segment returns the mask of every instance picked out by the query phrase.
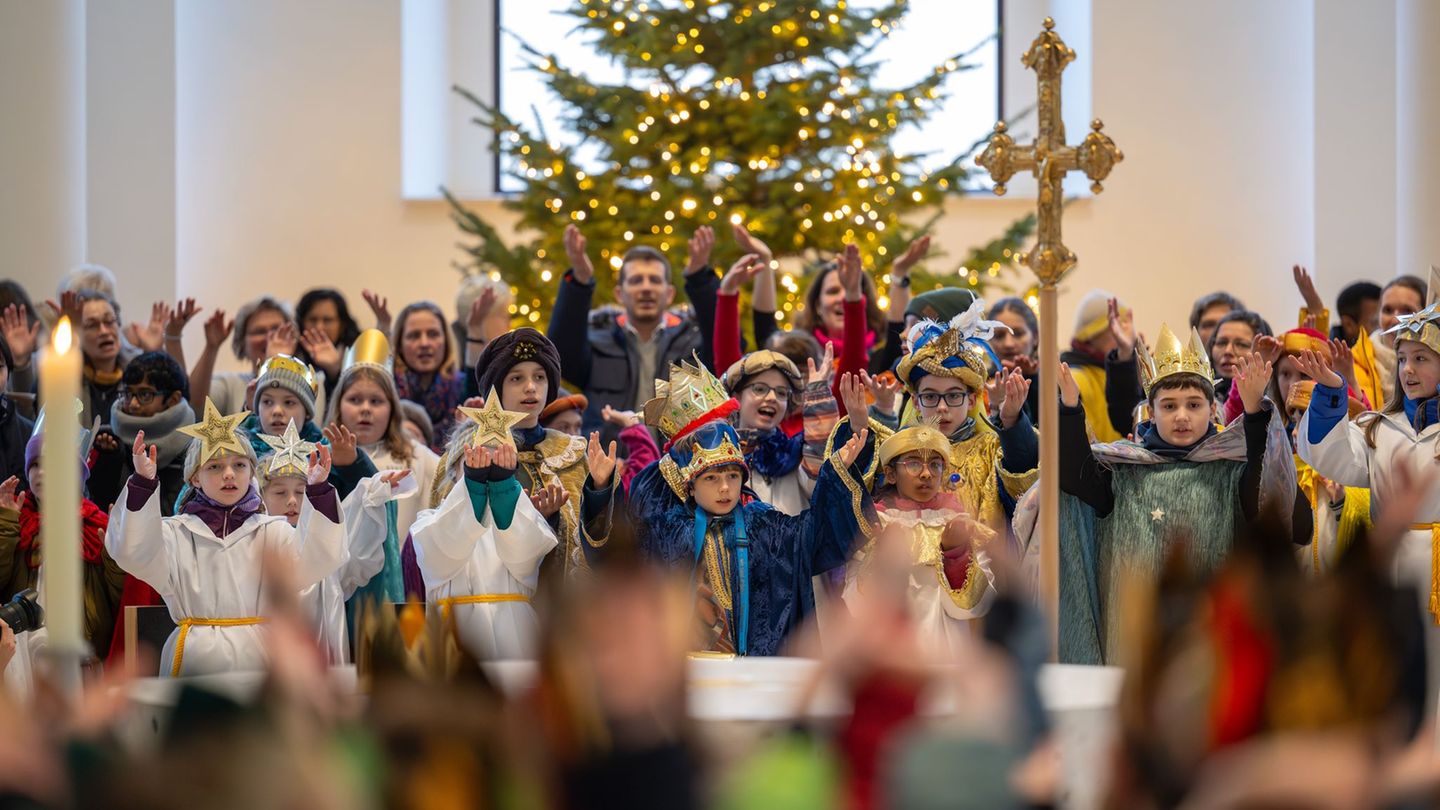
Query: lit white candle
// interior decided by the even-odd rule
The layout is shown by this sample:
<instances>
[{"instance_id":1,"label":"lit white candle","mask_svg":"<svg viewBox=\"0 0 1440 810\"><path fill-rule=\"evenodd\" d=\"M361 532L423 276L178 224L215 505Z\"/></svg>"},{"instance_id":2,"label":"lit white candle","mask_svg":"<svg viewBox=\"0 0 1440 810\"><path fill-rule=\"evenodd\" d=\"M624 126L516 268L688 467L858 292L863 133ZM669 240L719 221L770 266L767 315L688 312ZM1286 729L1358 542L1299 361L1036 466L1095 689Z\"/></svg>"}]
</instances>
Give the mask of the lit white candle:
<instances>
[{"instance_id":1,"label":"lit white candle","mask_svg":"<svg viewBox=\"0 0 1440 810\"><path fill-rule=\"evenodd\" d=\"M43 476L41 512L43 585L48 643L56 653L63 656L79 650L84 640L80 526L79 430L75 404L82 378L82 353L76 344L69 319L62 317L54 331L51 351L45 353L39 362L40 394L46 411L41 459Z\"/></svg>"}]
</instances>

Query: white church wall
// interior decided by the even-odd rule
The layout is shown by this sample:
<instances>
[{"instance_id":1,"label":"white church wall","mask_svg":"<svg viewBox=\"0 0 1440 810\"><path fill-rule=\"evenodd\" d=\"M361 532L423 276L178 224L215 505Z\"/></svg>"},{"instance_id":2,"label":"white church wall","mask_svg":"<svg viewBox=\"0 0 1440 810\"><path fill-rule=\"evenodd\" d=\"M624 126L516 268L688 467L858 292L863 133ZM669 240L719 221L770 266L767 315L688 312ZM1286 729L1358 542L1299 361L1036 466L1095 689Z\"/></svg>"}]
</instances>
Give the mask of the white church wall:
<instances>
[{"instance_id":1,"label":"white church wall","mask_svg":"<svg viewBox=\"0 0 1440 810\"><path fill-rule=\"evenodd\" d=\"M1141 329L1153 335L1161 322L1182 323L1194 296L1227 287L1283 326L1297 303L1287 273L1292 262L1312 264L1327 298L1355 276L1390 276L1385 220L1393 218L1393 173L1333 163L1372 143L1368 132L1393 120L1393 78L1382 64L1394 46L1393 1L1355 11L1336 0L1259 4L1230 0L1201 4L1150 3L1139 0L1007 0L1007 57L1013 62L1050 12L1084 57L1067 75L1081 84L1067 98L1071 142L1084 136L1083 119L1093 110L1126 154L1100 197L1074 201L1067 214L1065 240L1080 256L1080 268L1061 293L1062 333L1067 332L1076 300L1094 285L1123 291L1140 312ZM142 255L145 241L174 239L174 285L153 284L163 294L189 295L231 310L261 290L293 299L309 285L338 285L363 310L359 289L374 288L397 303L428 296L447 304L455 288L458 234L443 203L402 198L402 3L385 0L248 1L174 4L174 230L126 228L111 227L90 240L91 260ZM993 236L1034 203L1018 196L953 200L940 227L939 242L953 256ZM54 288L37 255L41 222L7 190L7 210L19 211L0 243L5 272L43 290ZM20 173L37 212L63 173L30 143L9 135L0 165ZM9 89L18 110L45 111L40 92ZM1007 63L1007 93L1022 93L1031 76ZM474 205L503 224L511 222L492 199ZM1365 163L1387 161L1383 149L1366 153ZM192 325L190 351L199 348L199 328ZM21 58L0 53L0 67ZM145 106L136 115L165 116Z\"/></svg>"}]
</instances>

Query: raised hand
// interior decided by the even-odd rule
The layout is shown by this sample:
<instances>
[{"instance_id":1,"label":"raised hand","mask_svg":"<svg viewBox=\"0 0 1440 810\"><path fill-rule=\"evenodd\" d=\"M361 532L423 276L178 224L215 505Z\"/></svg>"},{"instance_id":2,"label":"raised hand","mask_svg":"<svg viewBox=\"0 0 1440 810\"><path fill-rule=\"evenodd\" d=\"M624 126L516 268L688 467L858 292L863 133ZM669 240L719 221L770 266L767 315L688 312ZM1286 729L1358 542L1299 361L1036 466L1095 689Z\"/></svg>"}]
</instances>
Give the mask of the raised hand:
<instances>
[{"instance_id":1,"label":"raised hand","mask_svg":"<svg viewBox=\"0 0 1440 810\"><path fill-rule=\"evenodd\" d=\"M588 471L596 489L608 487L617 463L617 442L611 441L608 446L608 452L602 448L598 432L592 432L589 437L586 453Z\"/></svg>"},{"instance_id":2,"label":"raised hand","mask_svg":"<svg viewBox=\"0 0 1440 810\"><path fill-rule=\"evenodd\" d=\"M487 286L476 299L472 301L468 311L466 325L468 338L478 339L484 338L484 325L494 306L497 296L494 287Z\"/></svg>"},{"instance_id":3,"label":"raised hand","mask_svg":"<svg viewBox=\"0 0 1440 810\"><path fill-rule=\"evenodd\" d=\"M1334 371L1329 360L1319 353L1312 350L1305 350L1294 358L1297 366L1305 375L1314 380L1319 384L1332 388L1341 388L1345 386L1345 380ZM1287 395L1289 392L1281 392Z\"/></svg>"},{"instance_id":4,"label":"raised hand","mask_svg":"<svg viewBox=\"0 0 1440 810\"><path fill-rule=\"evenodd\" d=\"M886 373L872 377L862 369L861 374L862 383L868 388L876 406L880 411L891 415L895 415L899 392L903 386L893 374Z\"/></svg>"},{"instance_id":5,"label":"raised hand","mask_svg":"<svg viewBox=\"0 0 1440 810\"><path fill-rule=\"evenodd\" d=\"M224 309L216 309L203 323L206 349L211 351L218 350L228 338L233 330L235 325L233 320L226 321Z\"/></svg>"},{"instance_id":6,"label":"raised hand","mask_svg":"<svg viewBox=\"0 0 1440 810\"><path fill-rule=\"evenodd\" d=\"M834 369L834 352L833 343L827 343L824 348L821 362L817 365L813 358L807 358L807 383L819 380L824 380L828 388L833 377Z\"/></svg>"},{"instance_id":7,"label":"raised hand","mask_svg":"<svg viewBox=\"0 0 1440 810\"><path fill-rule=\"evenodd\" d=\"M1002 367L1006 370L1018 370L1024 375L1031 378L1037 374L1037 365L1035 359L1028 355L1018 355L1013 358L1002 360Z\"/></svg>"},{"instance_id":8,"label":"raised hand","mask_svg":"<svg viewBox=\"0 0 1440 810\"><path fill-rule=\"evenodd\" d=\"M376 318L376 328L388 334L392 325L392 316L388 307L388 299L369 289L362 289L362 296Z\"/></svg>"},{"instance_id":9,"label":"raised hand","mask_svg":"<svg viewBox=\"0 0 1440 810\"><path fill-rule=\"evenodd\" d=\"M863 288L862 284L863 266L858 245L854 243L846 245L839 262L838 274L843 288L846 301L857 301L861 299Z\"/></svg>"},{"instance_id":10,"label":"raised hand","mask_svg":"<svg viewBox=\"0 0 1440 810\"><path fill-rule=\"evenodd\" d=\"M641 421L638 415L633 411L615 409L608 405L602 407L602 419L607 422L618 425L622 428L625 428L640 424Z\"/></svg>"},{"instance_id":11,"label":"raised hand","mask_svg":"<svg viewBox=\"0 0 1440 810\"><path fill-rule=\"evenodd\" d=\"M1257 354L1240 355L1236 362L1237 368L1234 383L1238 388L1246 414L1254 414L1261 412L1261 405L1273 373L1273 364L1264 360Z\"/></svg>"},{"instance_id":12,"label":"raised hand","mask_svg":"<svg viewBox=\"0 0 1440 810\"><path fill-rule=\"evenodd\" d=\"M931 238L928 234L913 240L909 245L904 253L893 262L891 269L891 276L897 279L907 277L914 266L928 254L931 243Z\"/></svg>"},{"instance_id":13,"label":"raised hand","mask_svg":"<svg viewBox=\"0 0 1440 810\"><path fill-rule=\"evenodd\" d=\"M322 435L328 440L330 445L331 463L335 466L344 467L354 464L358 460L357 437L349 428L338 422L332 422L322 430Z\"/></svg>"},{"instance_id":14,"label":"raised hand","mask_svg":"<svg viewBox=\"0 0 1440 810\"><path fill-rule=\"evenodd\" d=\"M188 324L201 310L193 297L181 299L172 307L168 309L168 315L165 325L165 335L167 339L179 339Z\"/></svg>"},{"instance_id":15,"label":"raised hand","mask_svg":"<svg viewBox=\"0 0 1440 810\"><path fill-rule=\"evenodd\" d=\"M465 448L464 455L464 464L466 468L478 470L486 469L491 466L493 459L493 455L490 449L485 447L470 445Z\"/></svg>"},{"instance_id":16,"label":"raised hand","mask_svg":"<svg viewBox=\"0 0 1440 810\"><path fill-rule=\"evenodd\" d=\"M379 475L380 480L386 484L392 490L396 489L403 483L404 479L412 475L412 471L408 469L383 471Z\"/></svg>"},{"instance_id":17,"label":"raised hand","mask_svg":"<svg viewBox=\"0 0 1440 810\"><path fill-rule=\"evenodd\" d=\"M1332 353L1332 367L1345 381L1347 385L1358 391L1360 387L1356 375L1355 361L1353 351L1347 342L1338 338L1332 338L1328 344Z\"/></svg>"},{"instance_id":18,"label":"raised hand","mask_svg":"<svg viewBox=\"0 0 1440 810\"><path fill-rule=\"evenodd\" d=\"M341 353L329 336L322 328L312 327L305 330L299 339L301 344L309 355L314 366L318 367L331 377L338 376L342 359Z\"/></svg>"},{"instance_id":19,"label":"raised hand","mask_svg":"<svg viewBox=\"0 0 1440 810\"><path fill-rule=\"evenodd\" d=\"M162 301L152 303L151 318L144 326L133 323L126 326L126 336L132 344L146 351L158 351L163 350L166 332L166 326L171 317L169 305Z\"/></svg>"},{"instance_id":20,"label":"raised hand","mask_svg":"<svg viewBox=\"0 0 1440 810\"><path fill-rule=\"evenodd\" d=\"M868 403L866 397L866 386L859 375L846 372L841 378L839 391L843 408L850 421L851 427L858 425L867 425L869 420Z\"/></svg>"},{"instance_id":21,"label":"raised hand","mask_svg":"<svg viewBox=\"0 0 1440 810\"><path fill-rule=\"evenodd\" d=\"M324 482L328 479L332 465L332 457L330 449L327 445L319 444L310 455L307 476L307 484L314 485Z\"/></svg>"},{"instance_id":22,"label":"raised hand","mask_svg":"<svg viewBox=\"0 0 1440 810\"><path fill-rule=\"evenodd\" d=\"M293 322L288 320L268 336L266 350L266 358L273 357L279 354L294 355L299 342L296 328Z\"/></svg>"},{"instance_id":23,"label":"raised hand","mask_svg":"<svg viewBox=\"0 0 1440 810\"><path fill-rule=\"evenodd\" d=\"M1127 362L1134 357L1136 338L1133 320L1133 311L1121 312L1118 299L1112 298L1108 302L1108 312L1109 330L1116 342L1117 358L1122 362Z\"/></svg>"},{"instance_id":24,"label":"raised hand","mask_svg":"<svg viewBox=\"0 0 1440 810\"><path fill-rule=\"evenodd\" d=\"M849 440L841 447L835 455L838 462L844 467L848 468L852 465L865 445L869 435L868 428L861 428L858 432L853 434Z\"/></svg>"},{"instance_id":25,"label":"raised hand","mask_svg":"<svg viewBox=\"0 0 1440 810\"><path fill-rule=\"evenodd\" d=\"M19 479L12 475L0 483L0 510L20 511L23 501L23 496L19 491Z\"/></svg>"},{"instance_id":26,"label":"raised hand","mask_svg":"<svg viewBox=\"0 0 1440 810\"><path fill-rule=\"evenodd\" d=\"M690 275L709 265L715 241L713 228L707 225L699 227L688 243L688 255L685 274Z\"/></svg>"},{"instance_id":27,"label":"raised hand","mask_svg":"<svg viewBox=\"0 0 1440 810\"><path fill-rule=\"evenodd\" d=\"M573 272L575 280L582 284L589 284L594 278L594 267L586 251L587 240L576 225L572 223L566 226L563 237L567 259Z\"/></svg>"},{"instance_id":28,"label":"raised hand","mask_svg":"<svg viewBox=\"0 0 1440 810\"><path fill-rule=\"evenodd\" d=\"M1273 336L1263 335L1255 339L1254 350L1258 354L1265 360L1272 363L1278 362L1282 353L1283 348L1278 339Z\"/></svg>"},{"instance_id":29,"label":"raised hand","mask_svg":"<svg viewBox=\"0 0 1440 810\"><path fill-rule=\"evenodd\" d=\"M106 429L102 429L94 435L93 444L96 449L102 452L112 452L120 449L119 441L115 434Z\"/></svg>"},{"instance_id":30,"label":"raised hand","mask_svg":"<svg viewBox=\"0 0 1440 810\"><path fill-rule=\"evenodd\" d=\"M1319 313L1326 308L1324 302L1316 289L1313 279L1306 268L1297 264L1292 267L1292 274L1295 284L1312 316L1318 317Z\"/></svg>"},{"instance_id":31,"label":"raised hand","mask_svg":"<svg viewBox=\"0 0 1440 810\"><path fill-rule=\"evenodd\" d=\"M767 261L758 254L751 253L743 256L732 265L723 277L720 284L720 293L727 295L737 295L742 286L750 282L768 266Z\"/></svg>"},{"instance_id":32,"label":"raised hand","mask_svg":"<svg viewBox=\"0 0 1440 810\"><path fill-rule=\"evenodd\" d=\"M509 470L514 470L518 462L518 452L515 446L507 444L502 444L494 449L491 454L492 465Z\"/></svg>"},{"instance_id":33,"label":"raised hand","mask_svg":"<svg viewBox=\"0 0 1440 810\"><path fill-rule=\"evenodd\" d=\"M751 234L745 226L739 223L732 225L732 232L736 242L743 252L758 254L768 263L773 260L773 252L763 241Z\"/></svg>"},{"instance_id":34,"label":"raised hand","mask_svg":"<svg viewBox=\"0 0 1440 810\"><path fill-rule=\"evenodd\" d=\"M146 445L144 441L145 435L142 429L137 435L132 447L132 464L136 475L148 480L154 480L157 474L157 460L158 452L156 447Z\"/></svg>"},{"instance_id":35,"label":"raised hand","mask_svg":"<svg viewBox=\"0 0 1440 810\"><path fill-rule=\"evenodd\" d=\"M36 348L41 325L38 318L33 324L29 323L27 312L17 304L9 304L0 315L0 331L11 350L16 368L23 368L27 366Z\"/></svg>"},{"instance_id":36,"label":"raised hand","mask_svg":"<svg viewBox=\"0 0 1440 810\"><path fill-rule=\"evenodd\" d=\"M553 483L535 489L529 496L532 504L542 517L547 518L559 511L569 501L569 494L561 485Z\"/></svg>"},{"instance_id":37,"label":"raised hand","mask_svg":"<svg viewBox=\"0 0 1440 810\"><path fill-rule=\"evenodd\" d=\"M56 303L53 299L46 300L46 304L59 316L70 318L73 329L78 329L82 318L83 306L76 291L67 290L61 293L60 302Z\"/></svg>"},{"instance_id":38,"label":"raised hand","mask_svg":"<svg viewBox=\"0 0 1440 810\"><path fill-rule=\"evenodd\" d=\"M1000 415L1002 428L1012 427L1017 421L1027 400L1031 382L1019 370L1012 370L1007 374L1002 372L1003 378L1003 401L1000 407Z\"/></svg>"},{"instance_id":39,"label":"raised hand","mask_svg":"<svg viewBox=\"0 0 1440 810\"><path fill-rule=\"evenodd\" d=\"M1060 363L1059 383L1061 403L1067 407L1073 408L1080 406L1080 390L1067 363Z\"/></svg>"}]
</instances>

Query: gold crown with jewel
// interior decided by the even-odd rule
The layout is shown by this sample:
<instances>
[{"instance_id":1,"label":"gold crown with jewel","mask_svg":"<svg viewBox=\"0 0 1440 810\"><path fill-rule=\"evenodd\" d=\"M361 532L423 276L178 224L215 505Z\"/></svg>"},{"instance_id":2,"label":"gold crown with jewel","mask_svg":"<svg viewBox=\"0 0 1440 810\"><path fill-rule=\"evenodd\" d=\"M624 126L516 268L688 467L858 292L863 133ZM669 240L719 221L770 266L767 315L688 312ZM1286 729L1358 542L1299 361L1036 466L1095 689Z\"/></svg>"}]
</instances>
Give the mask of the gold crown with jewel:
<instances>
[{"instance_id":1,"label":"gold crown with jewel","mask_svg":"<svg viewBox=\"0 0 1440 810\"><path fill-rule=\"evenodd\" d=\"M1214 373L1210 360L1198 332L1192 328L1188 344L1182 343L1168 325L1163 325L1154 348L1147 348L1143 343L1137 342L1136 349L1142 385L1147 396L1158 381L1179 374L1195 374L1213 383Z\"/></svg>"},{"instance_id":2,"label":"gold crown with jewel","mask_svg":"<svg viewBox=\"0 0 1440 810\"><path fill-rule=\"evenodd\" d=\"M687 482L692 481L707 470L717 467L734 464L749 469L741 448L726 435L718 445L712 448L706 448L696 445L690 462L680 471Z\"/></svg>"},{"instance_id":3,"label":"gold crown with jewel","mask_svg":"<svg viewBox=\"0 0 1440 810\"><path fill-rule=\"evenodd\" d=\"M389 340L383 331L372 328L361 332L352 345L346 350L342 364L342 372L356 366L372 366L388 372L393 371L393 357Z\"/></svg>"},{"instance_id":4,"label":"gold crown with jewel","mask_svg":"<svg viewBox=\"0 0 1440 810\"><path fill-rule=\"evenodd\" d=\"M643 412L646 424L656 427L668 438L672 438L699 419L724 404L730 397L724 386L699 360L696 354L693 363L683 360L670 366L669 380L655 380L656 397L644 403Z\"/></svg>"}]
</instances>

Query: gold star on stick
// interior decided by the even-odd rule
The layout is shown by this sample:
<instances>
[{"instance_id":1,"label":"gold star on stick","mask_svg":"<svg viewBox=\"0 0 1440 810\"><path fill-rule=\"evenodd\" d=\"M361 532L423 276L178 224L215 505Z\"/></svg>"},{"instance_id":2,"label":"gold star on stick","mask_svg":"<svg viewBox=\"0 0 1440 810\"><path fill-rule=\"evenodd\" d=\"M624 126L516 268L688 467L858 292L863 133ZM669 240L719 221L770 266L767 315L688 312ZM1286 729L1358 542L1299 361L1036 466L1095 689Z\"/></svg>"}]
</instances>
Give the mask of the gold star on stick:
<instances>
[{"instance_id":1,"label":"gold star on stick","mask_svg":"<svg viewBox=\"0 0 1440 810\"><path fill-rule=\"evenodd\" d=\"M239 426L250 414L249 410L230 415L221 415L211 399L207 396L202 420L194 424L177 429L182 433L193 437L201 441L201 451L200 464L204 464L217 455L227 451L240 455L247 455L247 448L241 443L245 440L236 433Z\"/></svg>"},{"instance_id":2,"label":"gold star on stick","mask_svg":"<svg viewBox=\"0 0 1440 810\"><path fill-rule=\"evenodd\" d=\"M315 443L302 440L292 418L283 435L278 437L265 434L256 434L274 451L267 464L268 469L272 475L282 471L298 471L302 475L307 475L309 467L309 457L316 447Z\"/></svg>"},{"instance_id":3,"label":"gold star on stick","mask_svg":"<svg viewBox=\"0 0 1440 810\"><path fill-rule=\"evenodd\" d=\"M460 411L468 418L478 425L470 443L475 447L489 446L516 446L511 430L515 425L527 418L528 414L503 410L497 391L493 386L482 408L460 407Z\"/></svg>"}]
</instances>

